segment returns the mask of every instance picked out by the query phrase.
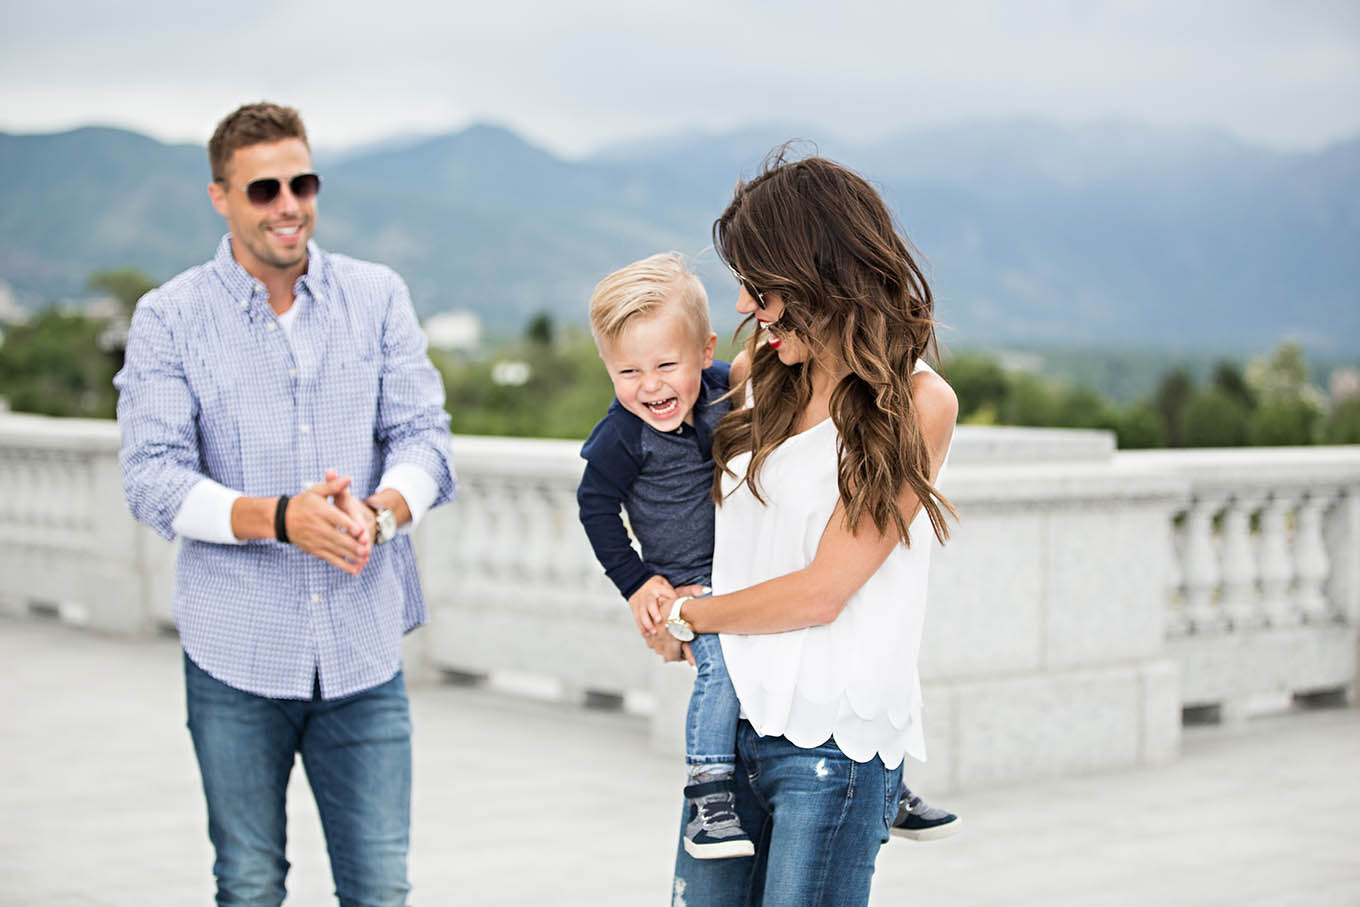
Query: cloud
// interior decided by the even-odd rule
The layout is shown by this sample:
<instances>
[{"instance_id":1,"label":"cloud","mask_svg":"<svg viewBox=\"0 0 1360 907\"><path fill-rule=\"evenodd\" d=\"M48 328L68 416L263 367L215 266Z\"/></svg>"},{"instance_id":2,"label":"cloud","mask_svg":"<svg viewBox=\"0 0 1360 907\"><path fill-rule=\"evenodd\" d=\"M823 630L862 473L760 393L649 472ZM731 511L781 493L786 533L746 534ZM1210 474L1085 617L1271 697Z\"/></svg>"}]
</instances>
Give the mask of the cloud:
<instances>
[{"instance_id":1,"label":"cloud","mask_svg":"<svg viewBox=\"0 0 1360 907\"><path fill-rule=\"evenodd\" d=\"M665 6L618 1L457 3L390 0L381 4L306 0L260 8L152 0L132 6L58 0L42 4L10 4L0 54L0 128L34 131L96 121L132 126L162 137L202 141L220 116L242 101L267 97L299 105L320 145L349 144L399 132L444 130L479 118L502 122L561 151L578 152L620 139L762 121L804 123L858 138L925 125L985 118L1031 116L1069 122L1116 118L1223 129L1260 144L1310 149L1360 132L1360 5L1344 2L1073 2L915 4L850 0L834 6L802 0L781 3L708 0Z\"/></svg>"}]
</instances>

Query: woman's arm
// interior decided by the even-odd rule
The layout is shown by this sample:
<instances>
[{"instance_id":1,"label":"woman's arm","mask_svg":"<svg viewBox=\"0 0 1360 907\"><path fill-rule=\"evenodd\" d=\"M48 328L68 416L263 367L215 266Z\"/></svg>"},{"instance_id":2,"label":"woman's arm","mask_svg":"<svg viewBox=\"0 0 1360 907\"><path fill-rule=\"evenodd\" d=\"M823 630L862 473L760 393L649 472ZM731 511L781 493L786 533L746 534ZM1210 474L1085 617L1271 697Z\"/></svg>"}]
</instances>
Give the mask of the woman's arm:
<instances>
[{"instance_id":1,"label":"woman's arm","mask_svg":"<svg viewBox=\"0 0 1360 907\"><path fill-rule=\"evenodd\" d=\"M838 504L824 531L812 562L805 568L732 593L686 601L680 613L698 632L771 633L830 623L838 616L849 600L879 568L900 541L893 532L880 533L867 515L854 531L845 525L843 504ZM931 458L933 485L952 437L958 409L957 399L948 384L935 373L924 371L913 376L913 397ZM899 506L910 524L922 505L909 485L899 496Z\"/></svg>"}]
</instances>

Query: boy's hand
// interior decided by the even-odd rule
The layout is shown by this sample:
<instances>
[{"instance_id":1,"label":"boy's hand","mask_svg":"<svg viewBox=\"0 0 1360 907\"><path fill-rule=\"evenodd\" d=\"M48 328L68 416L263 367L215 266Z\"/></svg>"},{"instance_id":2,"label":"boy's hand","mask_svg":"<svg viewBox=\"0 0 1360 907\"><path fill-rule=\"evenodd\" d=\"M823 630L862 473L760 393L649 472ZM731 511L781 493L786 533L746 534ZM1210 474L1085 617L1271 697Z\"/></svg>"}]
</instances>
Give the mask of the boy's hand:
<instances>
[{"instance_id":1,"label":"boy's hand","mask_svg":"<svg viewBox=\"0 0 1360 907\"><path fill-rule=\"evenodd\" d=\"M651 635L661 628L662 618L660 599L672 600L677 597L676 592L665 578L659 575L653 575L629 597L628 603L633 613L638 627L646 635Z\"/></svg>"}]
</instances>

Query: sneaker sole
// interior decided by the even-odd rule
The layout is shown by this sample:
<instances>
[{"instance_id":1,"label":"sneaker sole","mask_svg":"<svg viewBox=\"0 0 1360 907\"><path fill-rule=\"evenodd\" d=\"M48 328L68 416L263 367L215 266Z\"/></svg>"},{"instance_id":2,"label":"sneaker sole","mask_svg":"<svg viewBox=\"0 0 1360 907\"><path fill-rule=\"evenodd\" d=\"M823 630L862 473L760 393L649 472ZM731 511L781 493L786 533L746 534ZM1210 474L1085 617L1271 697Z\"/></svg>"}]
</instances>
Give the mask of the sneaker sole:
<instances>
[{"instance_id":1,"label":"sneaker sole","mask_svg":"<svg viewBox=\"0 0 1360 907\"><path fill-rule=\"evenodd\" d=\"M754 856L754 846L750 840L742 840L704 844L696 844L685 838L683 847L691 857L702 860L707 859L721 859Z\"/></svg>"},{"instance_id":2,"label":"sneaker sole","mask_svg":"<svg viewBox=\"0 0 1360 907\"><path fill-rule=\"evenodd\" d=\"M954 821L933 827L918 829L905 829L894 826L890 830L891 835L917 841L929 841L942 839L952 836L960 831L961 820L956 818Z\"/></svg>"}]
</instances>

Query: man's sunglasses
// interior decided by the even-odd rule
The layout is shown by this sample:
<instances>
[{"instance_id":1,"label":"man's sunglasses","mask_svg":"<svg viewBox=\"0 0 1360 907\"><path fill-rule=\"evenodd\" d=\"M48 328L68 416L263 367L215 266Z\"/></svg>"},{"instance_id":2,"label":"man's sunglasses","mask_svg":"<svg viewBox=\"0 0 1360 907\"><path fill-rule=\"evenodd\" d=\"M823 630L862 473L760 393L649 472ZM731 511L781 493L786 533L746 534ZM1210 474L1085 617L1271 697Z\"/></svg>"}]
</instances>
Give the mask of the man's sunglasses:
<instances>
[{"instance_id":1,"label":"man's sunglasses","mask_svg":"<svg viewBox=\"0 0 1360 907\"><path fill-rule=\"evenodd\" d=\"M282 183L280 179L271 177L254 180L245 185L244 190L251 204L262 207L272 204L281 193ZM299 201L304 202L313 198L319 193L321 186L321 177L315 173L309 172L293 176L288 182L289 191Z\"/></svg>"},{"instance_id":2,"label":"man's sunglasses","mask_svg":"<svg viewBox=\"0 0 1360 907\"><path fill-rule=\"evenodd\" d=\"M766 305L763 295L750 281L742 276L734 268L728 267L734 278L747 293L753 298L760 309L764 309Z\"/></svg>"}]
</instances>

